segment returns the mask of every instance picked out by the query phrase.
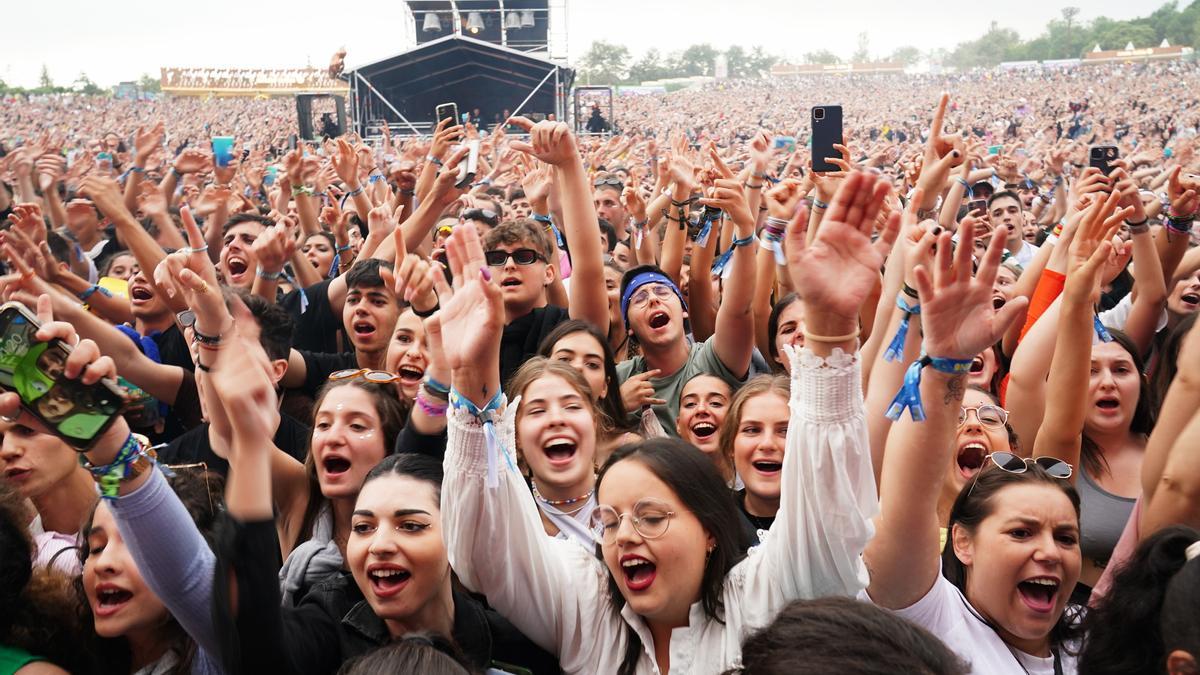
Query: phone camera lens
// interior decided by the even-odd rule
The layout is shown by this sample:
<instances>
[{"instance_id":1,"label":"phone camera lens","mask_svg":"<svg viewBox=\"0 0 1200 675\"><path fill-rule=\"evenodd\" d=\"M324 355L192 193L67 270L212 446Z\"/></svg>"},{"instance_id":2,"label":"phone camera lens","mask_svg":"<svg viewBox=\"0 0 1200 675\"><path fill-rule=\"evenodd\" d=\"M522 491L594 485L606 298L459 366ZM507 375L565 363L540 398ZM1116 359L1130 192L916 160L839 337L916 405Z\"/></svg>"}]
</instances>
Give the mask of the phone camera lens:
<instances>
[{"instance_id":1,"label":"phone camera lens","mask_svg":"<svg viewBox=\"0 0 1200 675\"><path fill-rule=\"evenodd\" d=\"M819 120L823 120L825 117L825 112L824 108L814 108L813 113L814 119Z\"/></svg>"}]
</instances>

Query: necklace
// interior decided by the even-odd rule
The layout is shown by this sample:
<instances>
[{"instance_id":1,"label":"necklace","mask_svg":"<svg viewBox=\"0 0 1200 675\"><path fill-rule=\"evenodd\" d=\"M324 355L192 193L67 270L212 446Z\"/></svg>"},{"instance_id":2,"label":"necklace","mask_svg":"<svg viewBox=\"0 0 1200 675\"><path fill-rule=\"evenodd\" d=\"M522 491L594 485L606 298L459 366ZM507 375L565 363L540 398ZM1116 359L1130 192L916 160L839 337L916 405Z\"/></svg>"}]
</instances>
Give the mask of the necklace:
<instances>
[{"instance_id":1,"label":"necklace","mask_svg":"<svg viewBox=\"0 0 1200 675\"><path fill-rule=\"evenodd\" d=\"M535 484L531 481L532 492L537 500L545 504L556 507L561 506L566 506L590 499L594 493L594 488L590 490L582 496L564 499L553 500L544 498L539 492Z\"/></svg>"}]
</instances>

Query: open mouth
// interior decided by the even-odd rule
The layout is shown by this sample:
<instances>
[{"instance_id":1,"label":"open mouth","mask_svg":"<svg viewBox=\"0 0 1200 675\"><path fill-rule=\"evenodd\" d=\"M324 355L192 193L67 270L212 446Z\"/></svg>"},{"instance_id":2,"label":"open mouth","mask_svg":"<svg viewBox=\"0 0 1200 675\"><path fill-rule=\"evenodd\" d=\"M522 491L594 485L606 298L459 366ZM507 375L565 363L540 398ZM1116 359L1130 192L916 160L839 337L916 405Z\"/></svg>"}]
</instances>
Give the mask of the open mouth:
<instances>
[{"instance_id":1,"label":"open mouth","mask_svg":"<svg viewBox=\"0 0 1200 675\"><path fill-rule=\"evenodd\" d=\"M997 295L993 297L992 302L994 309L997 310L1001 309L1006 303L1006 299L1002 296Z\"/></svg>"},{"instance_id":2,"label":"open mouth","mask_svg":"<svg viewBox=\"0 0 1200 675\"><path fill-rule=\"evenodd\" d=\"M314 268L318 268L320 267L320 263L318 259L314 257L310 258L309 259L310 263Z\"/></svg>"},{"instance_id":3,"label":"open mouth","mask_svg":"<svg viewBox=\"0 0 1200 675\"><path fill-rule=\"evenodd\" d=\"M1200 304L1200 295L1192 293L1186 293L1181 296L1181 301L1185 304L1192 308L1194 308Z\"/></svg>"},{"instance_id":4,"label":"open mouth","mask_svg":"<svg viewBox=\"0 0 1200 675\"><path fill-rule=\"evenodd\" d=\"M369 337L376 332L376 328L372 323L365 321L359 321L352 324L352 329L355 335L359 337Z\"/></svg>"},{"instance_id":5,"label":"open mouth","mask_svg":"<svg viewBox=\"0 0 1200 675\"><path fill-rule=\"evenodd\" d=\"M369 570L367 575L373 591L379 596L388 596L397 593L404 587L411 577L411 572L400 568L387 567Z\"/></svg>"},{"instance_id":6,"label":"open mouth","mask_svg":"<svg viewBox=\"0 0 1200 675\"><path fill-rule=\"evenodd\" d=\"M650 315L648 322L649 327L656 330L664 327L669 323L670 319L669 315L665 312L659 311Z\"/></svg>"},{"instance_id":7,"label":"open mouth","mask_svg":"<svg viewBox=\"0 0 1200 675\"><path fill-rule=\"evenodd\" d=\"M150 301L154 296L150 290L143 286L133 286L130 290L130 298L134 301Z\"/></svg>"},{"instance_id":8,"label":"open mouth","mask_svg":"<svg viewBox=\"0 0 1200 675\"><path fill-rule=\"evenodd\" d=\"M1096 401L1096 406L1102 410L1111 411L1119 410L1120 404L1119 399L1111 398L1103 398Z\"/></svg>"},{"instance_id":9,"label":"open mouth","mask_svg":"<svg viewBox=\"0 0 1200 675\"><path fill-rule=\"evenodd\" d=\"M548 460L553 464L560 465L569 463L575 456L577 449L576 444L566 440L553 440L542 449Z\"/></svg>"},{"instance_id":10,"label":"open mouth","mask_svg":"<svg viewBox=\"0 0 1200 675\"><path fill-rule=\"evenodd\" d=\"M500 284L502 288L515 287L520 287L522 284L521 279L516 277L509 277L502 280Z\"/></svg>"},{"instance_id":11,"label":"open mouth","mask_svg":"<svg viewBox=\"0 0 1200 675\"><path fill-rule=\"evenodd\" d=\"M976 474L982 466L987 454L987 448L982 443L976 442L971 442L963 446L959 451L956 461L961 475L965 478L969 478Z\"/></svg>"},{"instance_id":12,"label":"open mouth","mask_svg":"<svg viewBox=\"0 0 1200 675\"><path fill-rule=\"evenodd\" d=\"M700 422L691 427L692 434L700 440L704 440L713 436L717 431L717 427L713 424L709 422Z\"/></svg>"},{"instance_id":13,"label":"open mouth","mask_svg":"<svg viewBox=\"0 0 1200 675\"><path fill-rule=\"evenodd\" d=\"M93 612L96 616L103 617L111 615L118 611L132 599L132 593L126 590L111 586L102 588L98 588L96 592L96 605Z\"/></svg>"},{"instance_id":14,"label":"open mouth","mask_svg":"<svg viewBox=\"0 0 1200 675\"><path fill-rule=\"evenodd\" d=\"M232 256L228 258L226 266L228 271L231 276L239 276L245 273L248 269L248 264L244 259Z\"/></svg>"},{"instance_id":15,"label":"open mouth","mask_svg":"<svg viewBox=\"0 0 1200 675\"><path fill-rule=\"evenodd\" d=\"M626 587L632 591L642 591L649 587L653 582L656 576L656 564L638 556L624 556L620 562Z\"/></svg>"},{"instance_id":16,"label":"open mouth","mask_svg":"<svg viewBox=\"0 0 1200 675\"><path fill-rule=\"evenodd\" d=\"M1037 577L1023 581L1018 584L1018 591L1022 599L1029 608L1040 613L1050 613L1054 608L1059 585L1057 580L1047 577Z\"/></svg>"},{"instance_id":17,"label":"open mouth","mask_svg":"<svg viewBox=\"0 0 1200 675\"><path fill-rule=\"evenodd\" d=\"M424 371L410 366L400 366L397 373L404 384L413 384L418 383L423 379Z\"/></svg>"},{"instance_id":18,"label":"open mouth","mask_svg":"<svg viewBox=\"0 0 1200 675\"><path fill-rule=\"evenodd\" d=\"M981 374L984 369L984 361L982 357L976 356L972 361L969 372L972 374Z\"/></svg>"},{"instance_id":19,"label":"open mouth","mask_svg":"<svg viewBox=\"0 0 1200 675\"><path fill-rule=\"evenodd\" d=\"M752 466L760 473L772 474L780 472L782 468L782 462L762 460L752 462Z\"/></svg>"},{"instance_id":20,"label":"open mouth","mask_svg":"<svg viewBox=\"0 0 1200 675\"><path fill-rule=\"evenodd\" d=\"M345 473L349 471L351 467L351 462L347 459L343 457L335 457L327 457L322 464L327 476L337 476Z\"/></svg>"}]
</instances>

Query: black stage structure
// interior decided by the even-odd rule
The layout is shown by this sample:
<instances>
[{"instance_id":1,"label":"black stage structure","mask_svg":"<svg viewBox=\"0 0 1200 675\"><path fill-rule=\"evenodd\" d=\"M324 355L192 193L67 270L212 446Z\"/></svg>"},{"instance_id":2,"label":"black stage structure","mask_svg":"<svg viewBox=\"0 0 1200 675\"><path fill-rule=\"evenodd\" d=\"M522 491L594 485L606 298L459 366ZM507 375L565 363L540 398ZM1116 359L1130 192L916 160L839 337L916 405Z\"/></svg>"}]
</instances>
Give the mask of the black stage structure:
<instances>
[{"instance_id":1,"label":"black stage structure","mask_svg":"<svg viewBox=\"0 0 1200 675\"><path fill-rule=\"evenodd\" d=\"M436 105L449 102L457 103L460 114L480 111L483 128L489 128L505 114L524 114L540 120L550 113L564 121L566 110L566 95L574 80L574 70L535 55L461 35L453 34L425 43L403 53L360 67L347 73L351 85L353 118L357 131L364 137L377 135L381 124L386 122L396 135L429 135L434 122Z\"/></svg>"}]
</instances>

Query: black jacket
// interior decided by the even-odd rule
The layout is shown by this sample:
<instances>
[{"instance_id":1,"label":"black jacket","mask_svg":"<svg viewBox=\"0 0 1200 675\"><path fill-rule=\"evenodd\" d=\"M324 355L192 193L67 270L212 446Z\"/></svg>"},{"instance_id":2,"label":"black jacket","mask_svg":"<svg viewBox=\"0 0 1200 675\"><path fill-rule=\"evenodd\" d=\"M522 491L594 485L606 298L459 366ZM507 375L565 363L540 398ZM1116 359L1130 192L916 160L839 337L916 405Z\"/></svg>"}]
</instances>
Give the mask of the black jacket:
<instances>
[{"instance_id":1,"label":"black jacket","mask_svg":"<svg viewBox=\"0 0 1200 675\"><path fill-rule=\"evenodd\" d=\"M341 573L315 585L296 608L282 608L276 567L270 563L279 554L274 521L240 523L228 518L220 536L214 593L216 625L221 628L221 659L228 674L247 673L325 674L336 673L344 661L389 643L392 638L384 621L376 616L349 573ZM511 623L469 595L455 590L453 596L455 611L452 638L473 668L482 671L495 662L519 666L535 673L560 673L556 659L523 636ZM238 590L236 619L231 611L229 576L232 571Z\"/></svg>"}]
</instances>

